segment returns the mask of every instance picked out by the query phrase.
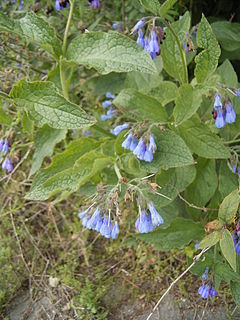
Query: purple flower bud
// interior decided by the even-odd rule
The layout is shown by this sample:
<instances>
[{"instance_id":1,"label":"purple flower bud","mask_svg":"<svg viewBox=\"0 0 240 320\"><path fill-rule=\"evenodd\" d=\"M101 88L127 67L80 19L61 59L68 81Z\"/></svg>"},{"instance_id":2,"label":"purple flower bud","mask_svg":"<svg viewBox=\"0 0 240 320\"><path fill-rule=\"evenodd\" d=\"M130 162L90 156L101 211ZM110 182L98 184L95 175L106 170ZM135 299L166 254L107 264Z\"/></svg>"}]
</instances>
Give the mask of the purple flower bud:
<instances>
[{"instance_id":1,"label":"purple flower bud","mask_svg":"<svg viewBox=\"0 0 240 320\"><path fill-rule=\"evenodd\" d=\"M152 162L153 158L153 154L151 149L150 149L148 145L146 147L145 155L144 153L144 158L143 160L147 162Z\"/></svg>"},{"instance_id":2,"label":"purple flower bud","mask_svg":"<svg viewBox=\"0 0 240 320\"><path fill-rule=\"evenodd\" d=\"M235 246L235 250L236 254L240 254L240 242L239 240Z\"/></svg>"},{"instance_id":3,"label":"purple flower bud","mask_svg":"<svg viewBox=\"0 0 240 320\"><path fill-rule=\"evenodd\" d=\"M120 231L119 228L117 221L115 221L114 225L111 232L111 237L112 239L116 239Z\"/></svg>"},{"instance_id":4,"label":"purple flower bud","mask_svg":"<svg viewBox=\"0 0 240 320\"><path fill-rule=\"evenodd\" d=\"M11 161L6 157L2 164L2 169L7 171L7 173L11 172L13 170L13 166Z\"/></svg>"},{"instance_id":5,"label":"purple flower bud","mask_svg":"<svg viewBox=\"0 0 240 320\"><path fill-rule=\"evenodd\" d=\"M106 98L111 99L115 99L115 95L114 95L110 92L106 92Z\"/></svg>"},{"instance_id":6,"label":"purple flower bud","mask_svg":"<svg viewBox=\"0 0 240 320\"><path fill-rule=\"evenodd\" d=\"M209 270L209 266L208 268L207 266L202 276L202 279L205 280L206 280L208 275Z\"/></svg>"},{"instance_id":7,"label":"purple flower bud","mask_svg":"<svg viewBox=\"0 0 240 320\"><path fill-rule=\"evenodd\" d=\"M235 174L236 172L236 166L234 165L232 165L232 169Z\"/></svg>"},{"instance_id":8,"label":"purple flower bud","mask_svg":"<svg viewBox=\"0 0 240 320\"><path fill-rule=\"evenodd\" d=\"M127 123L123 123L125 124L119 125L113 129L110 130L110 132L116 136L122 131L128 128L129 126L129 124Z\"/></svg>"},{"instance_id":9,"label":"purple flower bud","mask_svg":"<svg viewBox=\"0 0 240 320\"><path fill-rule=\"evenodd\" d=\"M216 287L212 287L210 291L210 296L212 297L216 297L217 296L217 292L215 288Z\"/></svg>"},{"instance_id":10,"label":"purple flower bud","mask_svg":"<svg viewBox=\"0 0 240 320\"><path fill-rule=\"evenodd\" d=\"M116 112L116 110L112 108L110 108L107 112L107 114L105 115L101 115L101 120L104 121L112 118Z\"/></svg>"},{"instance_id":11,"label":"purple flower bud","mask_svg":"<svg viewBox=\"0 0 240 320\"><path fill-rule=\"evenodd\" d=\"M154 154L157 148L155 141L154 136L151 134L149 138L149 149L151 149Z\"/></svg>"},{"instance_id":12,"label":"purple flower bud","mask_svg":"<svg viewBox=\"0 0 240 320\"><path fill-rule=\"evenodd\" d=\"M201 295L203 299L207 299L209 297L210 291L210 286L206 285L208 286L204 286L206 287L203 289L202 295Z\"/></svg>"},{"instance_id":13,"label":"purple flower bud","mask_svg":"<svg viewBox=\"0 0 240 320\"><path fill-rule=\"evenodd\" d=\"M1 150L4 154L8 153L9 149L9 147L7 139L5 139L4 143Z\"/></svg>"},{"instance_id":14,"label":"purple flower bud","mask_svg":"<svg viewBox=\"0 0 240 320\"><path fill-rule=\"evenodd\" d=\"M143 36L144 36L143 30L141 28L138 32L138 34L137 43L144 49L145 44Z\"/></svg>"},{"instance_id":15,"label":"purple flower bud","mask_svg":"<svg viewBox=\"0 0 240 320\"><path fill-rule=\"evenodd\" d=\"M202 294L205 288L205 286L203 283L202 286L199 287L198 292L199 295L203 295Z\"/></svg>"},{"instance_id":16,"label":"purple flower bud","mask_svg":"<svg viewBox=\"0 0 240 320\"><path fill-rule=\"evenodd\" d=\"M222 102L220 97L218 93L215 95L214 108L215 110L219 110L217 109L222 108Z\"/></svg>"},{"instance_id":17,"label":"purple flower bud","mask_svg":"<svg viewBox=\"0 0 240 320\"><path fill-rule=\"evenodd\" d=\"M225 126L225 122L223 114L223 112L220 108L217 113L217 116L215 121L215 125L217 128L221 128Z\"/></svg>"},{"instance_id":18,"label":"purple flower bud","mask_svg":"<svg viewBox=\"0 0 240 320\"><path fill-rule=\"evenodd\" d=\"M195 249L197 249L197 251L200 243L201 242L197 242L195 245Z\"/></svg>"},{"instance_id":19,"label":"purple flower bud","mask_svg":"<svg viewBox=\"0 0 240 320\"><path fill-rule=\"evenodd\" d=\"M104 109L110 106L111 104L112 106L112 100L106 100L102 102L102 106Z\"/></svg>"},{"instance_id":20,"label":"purple flower bud","mask_svg":"<svg viewBox=\"0 0 240 320\"><path fill-rule=\"evenodd\" d=\"M97 224L100 213L100 211L98 207L94 212L92 216L88 221L86 227L89 229L95 229L95 228Z\"/></svg>"},{"instance_id":21,"label":"purple flower bud","mask_svg":"<svg viewBox=\"0 0 240 320\"><path fill-rule=\"evenodd\" d=\"M126 149L130 149L130 147L132 140L132 133L129 133L129 134L125 140L123 141L122 146L122 147Z\"/></svg>"},{"instance_id":22,"label":"purple flower bud","mask_svg":"<svg viewBox=\"0 0 240 320\"><path fill-rule=\"evenodd\" d=\"M134 27L133 26L132 33L134 34L141 28L145 25L145 21L146 20L142 19L138 21Z\"/></svg>"},{"instance_id":23,"label":"purple flower bud","mask_svg":"<svg viewBox=\"0 0 240 320\"><path fill-rule=\"evenodd\" d=\"M87 225L87 223L91 217L89 215L85 215L82 220L82 226L86 227Z\"/></svg>"},{"instance_id":24,"label":"purple flower bud","mask_svg":"<svg viewBox=\"0 0 240 320\"><path fill-rule=\"evenodd\" d=\"M151 32L151 36L149 44L150 52L154 54L154 53L156 54L158 53L160 48L159 47L159 46L156 33L157 32L153 31Z\"/></svg>"},{"instance_id":25,"label":"purple flower bud","mask_svg":"<svg viewBox=\"0 0 240 320\"><path fill-rule=\"evenodd\" d=\"M78 218L80 219L84 218L84 216L88 213L89 209L88 207L87 209L83 211L78 213Z\"/></svg>"},{"instance_id":26,"label":"purple flower bud","mask_svg":"<svg viewBox=\"0 0 240 320\"><path fill-rule=\"evenodd\" d=\"M102 228L103 220L102 216L99 216L98 219L95 229L97 232L100 232L101 226Z\"/></svg>"},{"instance_id":27,"label":"purple flower bud","mask_svg":"<svg viewBox=\"0 0 240 320\"><path fill-rule=\"evenodd\" d=\"M91 5L93 9L98 9L100 5L100 4L99 0L90 0L88 1L90 5L91 3Z\"/></svg>"},{"instance_id":28,"label":"purple flower bud","mask_svg":"<svg viewBox=\"0 0 240 320\"><path fill-rule=\"evenodd\" d=\"M146 150L145 146L145 142L143 138L142 137L138 143L137 147L134 149L133 153L136 157L137 156L138 159L142 160L144 159L144 155Z\"/></svg>"},{"instance_id":29,"label":"purple flower bud","mask_svg":"<svg viewBox=\"0 0 240 320\"><path fill-rule=\"evenodd\" d=\"M147 233L153 230L154 228L152 221L150 216L146 215L146 212L142 213L142 211L140 207L139 208L139 216L135 223L136 229L139 233Z\"/></svg>"},{"instance_id":30,"label":"purple flower bud","mask_svg":"<svg viewBox=\"0 0 240 320\"><path fill-rule=\"evenodd\" d=\"M103 236L107 238L110 238L111 236L111 224L108 218L108 217L105 216L103 222L103 223L100 229L100 234Z\"/></svg>"},{"instance_id":31,"label":"purple flower bud","mask_svg":"<svg viewBox=\"0 0 240 320\"><path fill-rule=\"evenodd\" d=\"M153 226L155 227L160 225L164 223L164 220L163 219L157 211L153 204L154 203L148 203L147 205L149 210L151 214L151 218Z\"/></svg>"},{"instance_id":32,"label":"purple flower bud","mask_svg":"<svg viewBox=\"0 0 240 320\"><path fill-rule=\"evenodd\" d=\"M226 123L231 123L235 122L236 116L235 112L233 108L233 106L231 102L228 102L226 105L226 114L225 119Z\"/></svg>"},{"instance_id":33,"label":"purple flower bud","mask_svg":"<svg viewBox=\"0 0 240 320\"><path fill-rule=\"evenodd\" d=\"M236 90L235 92L238 97L240 98L240 90Z\"/></svg>"},{"instance_id":34,"label":"purple flower bud","mask_svg":"<svg viewBox=\"0 0 240 320\"><path fill-rule=\"evenodd\" d=\"M0 141L0 152L4 151L3 150L4 140L2 138Z\"/></svg>"}]
</instances>

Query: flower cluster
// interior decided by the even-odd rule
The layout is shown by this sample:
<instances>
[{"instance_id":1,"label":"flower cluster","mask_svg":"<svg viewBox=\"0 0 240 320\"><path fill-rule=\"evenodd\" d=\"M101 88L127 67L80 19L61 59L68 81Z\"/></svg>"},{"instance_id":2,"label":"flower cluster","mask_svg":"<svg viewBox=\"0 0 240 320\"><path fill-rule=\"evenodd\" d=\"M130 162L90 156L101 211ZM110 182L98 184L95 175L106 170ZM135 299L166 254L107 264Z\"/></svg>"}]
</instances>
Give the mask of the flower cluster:
<instances>
[{"instance_id":1,"label":"flower cluster","mask_svg":"<svg viewBox=\"0 0 240 320\"><path fill-rule=\"evenodd\" d=\"M160 43L164 37L164 32L162 28L158 26L157 27L153 27L152 30L147 30L144 37L144 31L145 19L142 19L137 22L137 24L133 27L132 32L134 35L138 30L138 35L137 42L152 58L153 59L160 55L161 50L160 47Z\"/></svg>"},{"instance_id":2,"label":"flower cluster","mask_svg":"<svg viewBox=\"0 0 240 320\"><path fill-rule=\"evenodd\" d=\"M198 290L198 294L204 299L207 299L209 296L212 297L212 298L217 296L217 292L214 286L212 286L209 284L205 284L206 279L207 280L209 269L207 266L202 276L203 283Z\"/></svg>"},{"instance_id":3,"label":"flower cluster","mask_svg":"<svg viewBox=\"0 0 240 320\"><path fill-rule=\"evenodd\" d=\"M65 9L65 8L69 7L69 0L56 0L56 10L60 11L61 10Z\"/></svg>"},{"instance_id":4,"label":"flower cluster","mask_svg":"<svg viewBox=\"0 0 240 320\"><path fill-rule=\"evenodd\" d=\"M157 148L154 137L151 133L148 140L146 143L146 139L142 136L138 142L137 138L130 132L125 140L123 141L122 146L124 148L132 151L135 156L137 156L138 159L143 160L147 162L152 162L153 158L153 154L154 154Z\"/></svg>"},{"instance_id":5,"label":"flower cluster","mask_svg":"<svg viewBox=\"0 0 240 320\"><path fill-rule=\"evenodd\" d=\"M0 142L0 150L1 158L2 160L4 155L5 156L9 151L9 145L7 139L1 139ZM2 169L7 171L7 173L11 172L13 170L13 166L11 160L7 157L6 156L2 163Z\"/></svg>"},{"instance_id":6,"label":"flower cluster","mask_svg":"<svg viewBox=\"0 0 240 320\"><path fill-rule=\"evenodd\" d=\"M235 122L236 116L235 112L233 108L233 105L230 99L229 99L223 103L222 104L221 98L219 94L216 94L215 97L214 106L213 117L215 121L215 126L218 128L223 128L227 122L228 123L232 124L231 123Z\"/></svg>"},{"instance_id":7,"label":"flower cluster","mask_svg":"<svg viewBox=\"0 0 240 320\"><path fill-rule=\"evenodd\" d=\"M88 0L88 2L92 7L94 9L98 9L100 5L100 1L98 0Z\"/></svg>"},{"instance_id":8,"label":"flower cluster","mask_svg":"<svg viewBox=\"0 0 240 320\"><path fill-rule=\"evenodd\" d=\"M240 226L238 225L237 224L235 231L233 233L232 237L234 242L235 248L235 250L236 254L240 254Z\"/></svg>"},{"instance_id":9,"label":"flower cluster","mask_svg":"<svg viewBox=\"0 0 240 320\"><path fill-rule=\"evenodd\" d=\"M147 214L145 210L143 212L141 207L139 204L139 216L136 221L135 225L136 229L137 232L142 233L147 233L153 231L154 228L164 223L163 219L157 211L153 204L154 203L148 203L147 206L150 213L151 214Z\"/></svg>"},{"instance_id":10,"label":"flower cluster","mask_svg":"<svg viewBox=\"0 0 240 320\"><path fill-rule=\"evenodd\" d=\"M108 216L103 214L99 208L95 209L95 211L91 214L90 215L91 207L90 207L84 211L80 212L79 212L78 216L81 221L82 219L82 225L88 229L98 231L103 237L108 238L116 239L120 231L119 229L118 222L116 221L112 221L112 220L110 216L111 211L109 208L109 212Z\"/></svg>"},{"instance_id":11,"label":"flower cluster","mask_svg":"<svg viewBox=\"0 0 240 320\"><path fill-rule=\"evenodd\" d=\"M107 92L106 95L107 100L105 100L102 102L102 106L104 109L108 109L106 108L111 107L107 110L106 114L102 114L101 116L101 120L104 121L111 119L116 113L116 108L115 110L112 106L112 101L115 97L111 92Z\"/></svg>"}]
</instances>

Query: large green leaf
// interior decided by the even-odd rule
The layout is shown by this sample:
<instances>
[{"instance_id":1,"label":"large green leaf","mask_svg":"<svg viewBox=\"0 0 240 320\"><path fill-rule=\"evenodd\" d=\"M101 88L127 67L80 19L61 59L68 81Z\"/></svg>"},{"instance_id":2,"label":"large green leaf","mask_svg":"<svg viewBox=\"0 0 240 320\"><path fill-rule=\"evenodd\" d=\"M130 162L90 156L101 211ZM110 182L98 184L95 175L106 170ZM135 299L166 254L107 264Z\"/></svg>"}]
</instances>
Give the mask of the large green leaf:
<instances>
[{"instance_id":1,"label":"large green leaf","mask_svg":"<svg viewBox=\"0 0 240 320\"><path fill-rule=\"evenodd\" d=\"M194 162L190 151L185 144L181 137L179 136L171 130L165 129L167 130L160 130L155 127L152 129L152 133L154 134L157 146L157 150L154 156L152 163L148 163L141 161L141 166L150 172L156 172L160 170L160 168L167 169L177 167L181 167L190 165Z\"/></svg>"},{"instance_id":2,"label":"large green leaf","mask_svg":"<svg viewBox=\"0 0 240 320\"><path fill-rule=\"evenodd\" d=\"M240 286L238 282L232 281L230 283L230 287L232 295L233 298L235 302L239 309L240 307Z\"/></svg>"},{"instance_id":3,"label":"large green leaf","mask_svg":"<svg viewBox=\"0 0 240 320\"><path fill-rule=\"evenodd\" d=\"M220 75L221 79L222 82L226 85L230 87L237 87L238 83L238 78L236 73L230 61L229 60L225 60L221 66L217 68L216 73Z\"/></svg>"},{"instance_id":4,"label":"large green leaf","mask_svg":"<svg viewBox=\"0 0 240 320\"><path fill-rule=\"evenodd\" d=\"M111 32L107 33L101 32L92 32L90 33L84 33L73 39L69 45L67 52L67 58L78 64L83 65L89 68L94 68L102 74L106 74L110 72L123 72L138 71L153 74L157 72L157 68L151 58L136 42L125 36L117 32Z\"/></svg>"},{"instance_id":5,"label":"large green leaf","mask_svg":"<svg viewBox=\"0 0 240 320\"><path fill-rule=\"evenodd\" d=\"M238 183L238 175L234 174L232 170L231 171L227 164L227 161L222 160L220 164L219 173L219 192L221 193L222 197L222 199L228 195L228 194L234 190L236 190L239 184Z\"/></svg>"},{"instance_id":6,"label":"large green leaf","mask_svg":"<svg viewBox=\"0 0 240 320\"><path fill-rule=\"evenodd\" d=\"M175 106L173 114L175 119L176 126L179 125L188 119L197 111L201 104L202 100L202 96L201 91L193 88L192 85L188 84L183 84L179 89L179 94L176 100L176 106Z\"/></svg>"},{"instance_id":7,"label":"large green leaf","mask_svg":"<svg viewBox=\"0 0 240 320\"><path fill-rule=\"evenodd\" d=\"M157 100L150 96L141 93L133 89L126 89L121 91L119 95L114 99L113 103L120 109L123 107L124 112L130 112L134 118L137 118L141 120L148 119L163 122L167 122L167 114L165 109Z\"/></svg>"},{"instance_id":8,"label":"large green leaf","mask_svg":"<svg viewBox=\"0 0 240 320\"><path fill-rule=\"evenodd\" d=\"M158 0L139 0L142 5L149 11L156 15L160 14L160 4Z\"/></svg>"},{"instance_id":9,"label":"large green leaf","mask_svg":"<svg viewBox=\"0 0 240 320\"><path fill-rule=\"evenodd\" d=\"M220 246L222 253L228 262L235 272L236 272L236 255L235 248L232 236L229 230L225 229L223 233L223 237L220 240Z\"/></svg>"},{"instance_id":10,"label":"large green leaf","mask_svg":"<svg viewBox=\"0 0 240 320\"><path fill-rule=\"evenodd\" d=\"M239 50L240 48L240 40L239 36L240 32L240 23L233 23L229 21L218 21L211 24L212 29L214 33L222 48L228 51L232 51Z\"/></svg>"},{"instance_id":11,"label":"large green leaf","mask_svg":"<svg viewBox=\"0 0 240 320\"><path fill-rule=\"evenodd\" d=\"M51 157L53 152L54 146L58 143L65 138L67 131L66 129L58 130L59 129L54 129L48 126L49 125L45 125L37 131L36 134L34 141L35 147L35 151L33 157L33 161L30 173L30 176L37 172L41 166L42 162L45 157Z\"/></svg>"},{"instance_id":12,"label":"large green leaf","mask_svg":"<svg viewBox=\"0 0 240 320\"><path fill-rule=\"evenodd\" d=\"M198 162L196 167L197 169L197 174L195 179L191 185L186 189L185 196L188 201L193 204L199 206L205 206L207 202L211 199L215 192L218 184L218 180L215 168L215 161L202 158L198 158Z\"/></svg>"},{"instance_id":13,"label":"large green leaf","mask_svg":"<svg viewBox=\"0 0 240 320\"><path fill-rule=\"evenodd\" d=\"M164 207L173 201L177 196L181 192L185 190L188 185L192 183L196 175L196 171L195 166L191 165L193 166L188 166L170 169L165 171L166 170L161 170L159 174L157 174L156 179L156 183L161 187L157 190L158 194L151 192L147 191L143 191L146 197L152 201L159 208ZM167 199L170 198L171 200Z\"/></svg>"},{"instance_id":14,"label":"large green leaf","mask_svg":"<svg viewBox=\"0 0 240 320\"><path fill-rule=\"evenodd\" d=\"M226 196L221 204L219 209L218 216L221 220L227 223L233 223L239 206L240 201L239 190L237 189L233 191L227 196Z\"/></svg>"},{"instance_id":15,"label":"large green leaf","mask_svg":"<svg viewBox=\"0 0 240 320\"><path fill-rule=\"evenodd\" d=\"M219 159L230 158L230 153L224 145L221 140L216 134L212 133L208 126L200 122L200 121L197 117L193 117L185 122L180 126L178 127L177 131L184 140L192 152L202 157L208 158Z\"/></svg>"},{"instance_id":16,"label":"large green leaf","mask_svg":"<svg viewBox=\"0 0 240 320\"><path fill-rule=\"evenodd\" d=\"M41 126L46 123L51 127L57 129L75 129L87 127L92 125L96 122L94 118L86 114L86 112L76 105L65 99L58 91L54 84L50 82L27 82L24 80L20 80L12 89L10 93L11 97L18 106L25 108L28 113L38 126Z\"/></svg>"},{"instance_id":17,"label":"large green leaf","mask_svg":"<svg viewBox=\"0 0 240 320\"><path fill-rule=\"evenodd\" d=\"M178 88L174 82L166 81L162 81L157 87L152 89L148 94L152 96L157 100L163 105L165 105L172 101L173 101L176 99L178 92Z\"/></svg>"},{"instance_id":18,"label":"large green leaf","mask_svg":"<svg viewBox=\"0 0 240 320\"><path fill-rule=\"evenodd\" d=\"M163 251L167 251L176 248L180 248L184 245L190 244L189 243L194 240L197 240L203 237L204 233L204 228L202 224L193 222L192 220L185 219L179 217L172 221L170 226L164 230L160 228L150 233L146 234L138 234L137 237L141 240L148 243L153 244L155 249Z\"/></svg>"},{"instance_id":19,"label":"large green leaf","mask_svg":"<svg viewBox=\"0 0 240 320\"><path fill-rule=\"evenodd\" d=\"M0 12L0 30L7 32L12 32L24 37L29 41L36 43L46 50L55 57L58 58L61 54L61 41L57 38L55 29L49 25L45 19L38 16L30 11L26 15L19 19L13 19L6 15Z\"/></svg>"},{"instance_id":20,"label":"large green leaf","mask_svg":"<svg viewBox=\"0 0 240 320\"><path fill-rule=\"evenodd\" d=\"M198 82L203 82L216 70L221 51L215 36L212 30L210 25L203 14L198 30L197 35L197 45L204 50L199 53L195 58L196 66L194 72Z\"/></svg>"},{"instance_id":21,"label":"large green leaf","mask_svg":"<svg viewBox=\"0 0 240 320\"><path fill-rule=\"evenodd\" d=\"M211 233L203 238L199 244L198 248L201 249L214 246L214 245L218 243L221 238L222 234L223 233L219 231L215 231Z\"/></svg>"},{"instance_id":22,"label":"large green leaf","mask_svg":"<svg viewBox=\"0 0 240 320\"><path fill-rule=\"evenodd\" d=\"M40 170L33 182L32 187L26 198L33 200L45 200L56 193L62 191L74 192L82 185L90 180L97 172L101 172L104 168L112 162L111 158L96 150L100 145L102 143L87 139L84 139L72 142L64 152L54 157L51 165L45 169Z\"/></svg>"},{"instance_id":23,"label":"large green leaf","mask_svg":"<svg viewBox=\"0 0 240 320\"><path fill-rule=\"evenodd\" d=\"M178 80L182 83L186 82L185 66L186 62L186 58L185 53L182 48L183 47L179 48L176 39L171 31L167 27L166 32L166 37L161 48L161 54L163 61L163 66L167 73L174 78ZM190 25L190 17L189 12L186 12L181 20L174 22L171 26L178 38L181 44L181 45L186 42L186 35L189 31ZM182 61L182 56L185 62Z\"/></svg>"}]
</instances>

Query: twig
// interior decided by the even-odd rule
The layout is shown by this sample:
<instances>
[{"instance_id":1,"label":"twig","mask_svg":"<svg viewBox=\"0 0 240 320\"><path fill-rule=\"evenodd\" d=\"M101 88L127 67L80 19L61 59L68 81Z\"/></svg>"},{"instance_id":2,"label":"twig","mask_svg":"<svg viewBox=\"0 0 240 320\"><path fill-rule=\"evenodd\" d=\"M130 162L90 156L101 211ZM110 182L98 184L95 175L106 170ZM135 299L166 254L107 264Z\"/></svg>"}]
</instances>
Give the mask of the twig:
<instances>
[{"instance_id":1,"label":"twig","mask_svg":"<svg viewBox=\"0 0 240 320\"><path fill-rule=\"evenodd\" d=\"M196 209L201 210L205 212L210 211L218 211L218 209L214 208L199 207L189 202L181 196L181 195L177 190L178 196L178 197L183 201L190 207Z\"/></svg>"},{"instance_id":2,"label":"twig","mask_svg":"<svg viewBox=\"0 0 240 320\"><path fill-rule=\"evenodd\" d=\"M158 301L157 303L150 314L149 315L146 320L149 320L152 316L155 311L158 307L161 302L164 298L169 292L176 283L192 268L199 260L204 253L210 249L209 247L204 249L198 254L198 255L194 257L194 261L192 263L179 277L174 280L165 292Z\"/></svg>"}]
</instances>

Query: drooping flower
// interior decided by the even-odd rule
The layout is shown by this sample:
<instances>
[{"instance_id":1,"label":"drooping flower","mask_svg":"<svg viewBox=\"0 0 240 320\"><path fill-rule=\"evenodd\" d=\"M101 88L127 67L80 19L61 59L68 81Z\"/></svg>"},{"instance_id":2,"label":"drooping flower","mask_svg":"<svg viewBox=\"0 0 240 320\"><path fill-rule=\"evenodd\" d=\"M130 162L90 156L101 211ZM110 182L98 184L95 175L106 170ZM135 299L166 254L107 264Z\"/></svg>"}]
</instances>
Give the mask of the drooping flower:
<instances>
[{"instance_id":1,"label":"drooping flower","mask_svg":"<svg viewBox=\"0 0 240 320\"><path fill-rule=\"evenodd\" d=\"M115 114L116 112L116 110L112 108L110 108L107 112L107 114L105 115L101 115L101 120L104 121L111 119Z\"/></svg>"},{"instance_id":2,"label":"drooping flower","mask_svg":"<svg viewBox=\"0 0 240 320\"><path fill-rule=\"evenodd\" d=\"M18 6L18 10L22 10L24 7L24 1L22 0L20 0L20 5Z\"/></svg>"},{"instance_id":3,"label":"drooping flower","mask_svg":"<svg viewBox=\"0 0 240 320\"><path fill-rule=\"evenodd\" d=\"M56 10L62 10L68 7L69 7L69 0L56 0Z\"/></svg>"},{"instance_id":4,"label":"drooping flower","mask_svg":"<svg viewBox=\"0 0 240 320\"><path fill-rule=\"evenodd\" d=\"M81 211L78 213L78 217L79 219L83 219L86 214L88 213L89 209L90 208L85 209L87 210Z\"/></svg>"},{"instance_id":5,"label":"drooping flower","mask_svg":"<svg viewBox=\"0 0 240 320\"><path fill-rule=\"evenodd\" d=\"M110 132L116 136L121 132L129 127L129 124L127 123L123 123L125 124L119 125L113 129L110 130Z\"/></svg>"},{"instance_id":6,"label":"drooping flower","mask_svg":"<svg viewBox=\"0 0 240 320\"><path fill-rule=\"evenodd\" d=\"M217 292L215 287L211 287L210 292L210 296L212 297L216 297L217 296Z\"/></svg>"},{"instance_id":7,"label":"drooping flower","mask_svg":"<svg viewBox=\"0 0 240 320\"><path fill-rule=\"evenodd\" d=\"M114 21L112 25L113 29L114 29L116 30L117 28L118 32L121 32L122 30L121 24L117 21L115 21L115 23Z\"/></svg>"},{"instance_id":8,"label":"drooping flower","mask_svg":"<svg viewBox=\"0 0 240 320\"><path fill-rule=\"evenodd\" d=\"M236 116L235 112L233 108L233 106L231 102L228 102L226 105L226 114L225 119L226 123L231 123L235 122Z\"/></svg>"},{"instance_id":9,"label":"drooping flower","mask_svg":"<svg viewBox=\"0 0 240 320\"><path fill-rule=\"evenodd\" d=\"M134 149L133 154L137 156L138 159L143 160L144 160L145 150L146 152L145 142L143 138L140 138L140 139L136 148Z\"/></svg>"},{"instance_id":10,"label":"drooping flower","mask_svg":"<svg viewBox=\"0 0 240 320\"><path fill-rule=\"evenodd\" d=\"M208 275L209 270L209 266L208 268L207 266L202 276L202 279L205 280L206 280Z\"/></svg>"},{"instance_id":11,"label":"drooping flower","mask_svg":"<svg viewBox=\"0 0 240 320\"><path fill-rule=\"evenodd\" d=\"M145 22L145 21L146 20L142 19L138 21L134 27L133 26L132 33L134 34L141 28L144 26Z\"/></svg>"},{"instance_id":12,"label":"drooping flower","mask_svg":"<svg viewBox=\"0 0 240 320\"><path fill-rule=\"evenodd\" d=\"M154 227L158 226L164 223L164 221L160 214L157 211L153 204L154 203L148 203L147 205L150 212L151 216L152 223Z\"/></svg>"},{"instance_id":13,"label":"drooping flower","mask_svg":"<svg viewBox=\"0 0 240 320\"><path fill-rule=\"evenodd\" d=\"M102 228L103 220L102 216L99 216L98 219L95 229L97 232L100 232L101 226Z\"/></svg>"},{"instance_id":14,"label":"drooping flower","mask_svg":"<svg viewBox=\"0 0 240 320\"><path fill-rule=\"evenodd\" d=\"M160 48L159 47L158 41L157 39L157 35L155 31L153 31L155 30L151 31L151 35L149 45L150 51L152 54L156 54L158 53Z\"/></svg>"},{"instance_id":15,"label":"drooping flower","mask_svg":"<svg viewBox=\"0 0 240 320\"><path fill-rule=\"evenodd\" d=\"M120 231L119 228L117 221L115 221L114 225L111 232L111 237L112 239L116 239Z\"/></svg>"},{"instance_id":16,"label":"drooping flower","mask_svg":"<svg viewBox=\"0 0 240 320\"><path fill-rule=\"evenodd\" d=\"M217 109L222 108L222 102L219 94L218 93L215 95L214 108L215 110L219 110Z\"/></svg>"},{"instance_id":17,"label":"drooping flower","mask_svg":"<svg viewBox=\"0 0 240 320\"><path fill-rule=\"evenodd\" d=\"M11 161L6 157L3 162L2 165L2 169L7 171L7 173L11 172L13 170L13 166Z\"/></svg>"},{"instance_id":18,"label":"drooping flower","mask_svg":"<svg viewBox=\"0 0 240 320\"><path fill-rule=\"evenodd\" d=\"M104 109L112 105L112 100L106 100L102 102L102 106Z\"/></svg>"},{"instance_id":19,"label":"drooping flower","mask_svg":"<svg viewBox=\"0 0 240 320\"><path fill-rule=\"evenodd\" d=\"M221 128L225 126L225 122L224 115L222 109L219 109L217 112L217 116L215 121L215 125L217 128Z\"/></svg>"},{"instance_id":20,"label":"drooping flower","mask_svg":"<svg viewBox=\"0 0 240 320\"><path fill-rule=\"evenodd\" d=\"M95 229L98 221L99 215L100 217L100 211L98 207L94 212L90 219L88 221L86 227L89 229Z\"/></svg>"},{"instance_id":21,"label":"drooping flower","mask_svg":"<svg viewBox=\"0 0 240 320\"><path fill-rule=\"evenodd\" d=\"M210 291L210 286L208 285L204 285L204 284L199 288L198 292L202 297L203 299L207 299L209 297Z\"/></svg>"},{"instance_id":22,"label":"drooping flower","mask_svg":"<svg viewBox=\"0 0 240 320\"><path fill-rule=\"evenodd\" d=\"M111 236L111 223L108 218L109 217L105 216L101 227L100 230L100 234L106 238L110 238Z\"/></svg>"},{"instance_id":23,"label":"drooping flower","mask_svg":"<svg viewBox=\"0 0 240 320\"><path fill-rule=\"evenodd\" d=\"M149 149L151 149L154 154L157 148L155 141L154 136L151 134L149 138Z\"/></svg>"},{"instance_id":24,"label":"drooping flower","mask_svg":"<svg viewBox=\"0 0 240 320\"><path fill-rule=\"evenodd\" d=\"M139 205L139 217L137 219L135 224L136 230L137 231L140 233L147 233L153 230L154 228L152 221L151 216L147 215L145 211L143 213L141 208Z\"/></svg>"},{"instance_id":25,"label":"drooping flower","mask_svg":"<svg viewBox=\"0 0 240 320\"><path fill-rule=\"evenodd\" d=\"M90 5L91 3L92 8L94 9L98 9L100 5L100 1L98 0L90 0L88 1Z\"/></svg>"},{"instance_id":26,"label":"drooping flower","mask_svg":"<svg viewBox=\"0 0 240 320\"><path fill-rule=\"evenodd\" d=\"M137 138L133 136L132 139L130 146L130 151L134 151L138 144L138 142Z\"/></svg>"},{"instance_id":27,"label":"drooping flower","mask_svg":"<svg viewBox=\"0 0 240 320\"><path fill-rule=\"evenodd\" d=\"M106 98L111 99L115 99L115 95L114 95L110 92L108 92L110 91L106 92Z\"/></svg>"},{"instance_id":28,"label":"drooping flower","mask_svg":"<svg viewBox=\"0 0 240 320\"><path fill-rule=\"evenodd\" d=\"M138 34L137 43L144 49L145 44L144 40L143 36L144 38L144 33L142 29L139 29Z\"/></svg>"},{"instance_id":29,"label":"drooping flower","mask_svg":"<svg viewBox=\"0 0 240 320\"><path fill-rule=\"evenodd\" d=\"M132 142L133 136L132 138L132 133L129 133L127 137L122 143L122 147L126 149L130 149L130 146Z\"/></svg>"},{"instance_id":30,"label":"drooping flower","mask_svg":"<svg viewBox=\"0 0 240 320\"><path fill-rule=\"evenodd\" d=\"M146 145L146 150L144 155L144 159L143 160L147 162L152 162L153 158L153 153L151 149L150 149L148 145Z\"/></svg>"},{"instance_id":31,"label":"drooping flower","mask_svg":"<svg viewBox=\"0 0 240 320\"><path fill-rule=\"evenodd\" d=\"M82 220L82 226L86 227L87 225L88 220L92 217L89 215L85 215Z\"/></svg>"},{"instance_id":32,"label":"drooping flower","mask_svg":"<svg viewBox=\"0 0 240 320\"><path fill-rule=\"evenodd\" d=\"M4 143L3 143L1 151L3 151L1 152L5 154L8 153L9 149L9 145L7 139L5 139Z\"/></svg>"}]
</instances>

